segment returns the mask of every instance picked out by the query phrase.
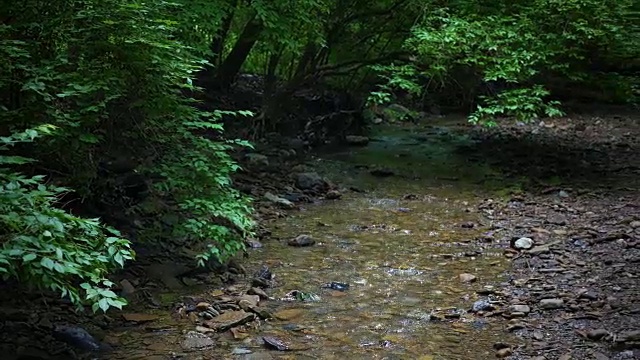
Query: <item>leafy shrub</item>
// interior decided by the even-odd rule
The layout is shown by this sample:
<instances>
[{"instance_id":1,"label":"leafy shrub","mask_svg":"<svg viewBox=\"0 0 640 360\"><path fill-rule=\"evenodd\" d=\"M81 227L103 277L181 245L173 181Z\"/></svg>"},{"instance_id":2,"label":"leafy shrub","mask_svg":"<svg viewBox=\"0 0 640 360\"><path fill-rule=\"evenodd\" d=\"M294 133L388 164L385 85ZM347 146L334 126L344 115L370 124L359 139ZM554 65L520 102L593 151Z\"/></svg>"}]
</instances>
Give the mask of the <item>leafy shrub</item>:
<instances>
[{"instance_id":1,"label":"leafy shrub","mask_svg":"<svg viewBox=\"0 0 640 360\"><path fill-rule=\"evenodd\" d=\"M211 114L199 110L187 95L196 91L191 81L206 62L202 57L208 34L195 31L187 4L162 1L142 4L120 0L95 1L79 0L57 3L29 0L10 4L6 10L13 15L11 23L0 26L0 54L5 61L0 62L0 129L4 145L32 139L46 130L51 136L13 148L2 165L22 165L23 174L44 171L57 175L56 181L74 189L82 199L111 195L96 193L98 163L106 157L132 157L144 164L138 169L145 174L160 175L161 179L154 184L152 196L172 205L153 208L139 206L132 209L116 208L119 212L138 211L147 216L175 215L179 220L170 233L146 237L161 240L178 236L194 242L208 242L209 250L200 257L201 263L211 255L227 257L243 247L242 239L252 228L250 202L233 189L229 175L238 168L227 152L233 147L249 145L243 142L223 140L219 111ZM57 290L77 304L87 299L94 303L94 311L124 304L110 289L106 274L134 256L126 240L121 239L116 231L105 227L96 219L82 219L56 208L56 199L67 190L44 184L44 177L20 175L15 169L2 168L3 251L3 273L24 282ZM75 284L78 279L83 281L79 289ZM36 160L25 166L28 157Z\"/></svg>"},{"instance_id":2,"label":"leafy shrub","mask_svg":"<svg viewBox=\"0 0 640 360\"><path fill-rule=\"evenodd\" d=\"M25 164L31 159L15 156L0 156L0 246L0 273L5 280L12 277L25 284L57 291L63 296L68 296L74 304L81 305L85 299L92 303L94 311L101 309L105 311L110 307L120 308L127 302L109 289L113 285L105 276L114 270L124 266L125 261L133 259L134 254L127 240L120 238L117 231L103 226L97 219L87 219L79 218L55 207L57 200L67 189L44 184L44 176L28 177L8 169L6 165ZM48 132L50 127L42 126L37 129L32 129L6 137L0 138L0 150L7 150L8 146L23 141L31 141L42 132ZM85 290L83 297L80 289ZM78 288L78 280L82 281Z\"/></svg>"},{"instance_id":3,"label":"leafy shrub","mask_svg":"<svg viewBox=\"0 0 640 360\"><path fill-rule=\"evenodd\" d=\"M475 96L475 89L493 83L501 83L510 85L484 98L477 111L470 117L471 121L485 120L494 115L512 115L522 122L544 115L549 116L561 115L556 103L545 99L549 93L547 89L557 77L585 86L599 72L592 69L594 64L635 63L638 55L637 39L638 27L633 24L632 1L624 0L597 1L593 0L551 0L483 3L471 0L456 3L446 8L435 5L425 7L425 15L413 28L412 34L405 43L405 48L413 54L413 62L402 67L382 67L386 84L400 83L405 88L414 88L406 85L407 81L417 82L417 74L447 86L458 86ZM632 91L633 83L621 80L614 71L611 75L618 90L609 93L625 94L625 100L633 101ZM412 67L416 76L408 76L407 67Z\"/></svg>"}]
</instances>

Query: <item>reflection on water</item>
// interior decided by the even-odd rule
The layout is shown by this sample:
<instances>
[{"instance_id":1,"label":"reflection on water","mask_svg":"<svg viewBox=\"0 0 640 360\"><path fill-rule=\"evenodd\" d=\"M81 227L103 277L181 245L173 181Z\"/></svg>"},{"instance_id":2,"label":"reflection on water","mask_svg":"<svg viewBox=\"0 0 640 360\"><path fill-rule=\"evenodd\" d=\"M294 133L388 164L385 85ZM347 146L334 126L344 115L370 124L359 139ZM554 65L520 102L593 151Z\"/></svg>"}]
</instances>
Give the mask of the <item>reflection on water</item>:
<instances>
[{"instance_id":1,"label":"reflection on water","mask_svg":"<svg viewBox=\"0 0 640 360\"><path fill-rule=\"evenodd\" d=\"M319 166L340 180L371 191L365 194L347 193L341 200L305 205L304 209L272 224L273 239L265 242L265 248L254 250L246 266L253 272L266 262L276 276L278 286L268 291L277 300L292 290L316 293L322 298L317 302L281 302L273 299L268 306L275 311L291 309L285 319L263 322L255 329L247 329L245 339L236 339L228 332L220 336L214 349L181 355L186 359L452 359L478 360L493 358L491 346L505 336L503 326L498 319L476 317L466 311L480 297L475 293L485 285L498 283L508 261L475 239L486 229L471 208L479 199L473 181L461 182L440 181L428 175L436 168L445 170L447 176L460 175L459 169L464 168L463 175L470 179L484 176L482 167L474 168L452 155L452 149L444 148L445 140L418 147L426 141L394 141L389 137L366 148L325 157L342 161L318 161ZM112 358L163 359L170 351L180 355L181 331L194 326L168 319L161 321L171 330L162 333L155 331L125 331L111 335L122 345ZM393 165L399 176L382 179L374 178L365 171L353 172L353 164L378 165L386 159L386 167ZM278 337L304 350L281 352L266 349L259 338L266 335ZM302 248L286 246L286 240L301 234L311 234L316 240L316 246ZM349 283L349 289L343 292L320 287L332 281ZM478 281L464 284L460 278L461 273L473 274ZM426 151L434 147L439 149L435 157L415 150ZM396 154L411 152L411 157L397 157Z\"/></svg>"}]
</instances>

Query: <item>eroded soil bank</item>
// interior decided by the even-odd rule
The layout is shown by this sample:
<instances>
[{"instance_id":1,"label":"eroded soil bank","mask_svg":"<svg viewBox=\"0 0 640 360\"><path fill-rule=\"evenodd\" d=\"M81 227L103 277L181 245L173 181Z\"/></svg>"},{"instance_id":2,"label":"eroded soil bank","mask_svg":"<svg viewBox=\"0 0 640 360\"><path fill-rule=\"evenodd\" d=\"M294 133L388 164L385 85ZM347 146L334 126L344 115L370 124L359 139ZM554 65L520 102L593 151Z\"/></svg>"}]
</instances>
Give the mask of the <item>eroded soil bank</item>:
<instances>
[{"instance_id":1,"label":"eroded soil bank","mask_svg":"<svg viewBox=\"0 0 640 360\"><path fill-rule=\"evenodd\" d=\"M265 167L257 178L247 174L245 184L259 195L265 238L252 243L248 258L224 277L232 283L222 284L215 274L202 274L185 280L191 287L179 284L170 265L139 266L125 277L133 286L136 301L123 314L115 312L81 324L111 349L90 355L107 359L470 359L637 359L640 336L637 281L640 258L640 220L638 119L626 115L598 117L591 115L526 126L516 125L488 131L476 130L460 119L428 119L416 126L379 125L366 146L328 149L294 167L291 163L274 172L272 157L252 156L248 160ZM3 342L9 345L19 333L25 348L32 348L33 338L61 347L57 357L35 352L37 358L68 358L67 345L52 340L41 324L69 320L58 303L48 312L34 310L38 300L25 300L20 304L4 305ZM338 185L315 198L295 188L297 175L316 172Z\"/></svg>"}]
</instances>

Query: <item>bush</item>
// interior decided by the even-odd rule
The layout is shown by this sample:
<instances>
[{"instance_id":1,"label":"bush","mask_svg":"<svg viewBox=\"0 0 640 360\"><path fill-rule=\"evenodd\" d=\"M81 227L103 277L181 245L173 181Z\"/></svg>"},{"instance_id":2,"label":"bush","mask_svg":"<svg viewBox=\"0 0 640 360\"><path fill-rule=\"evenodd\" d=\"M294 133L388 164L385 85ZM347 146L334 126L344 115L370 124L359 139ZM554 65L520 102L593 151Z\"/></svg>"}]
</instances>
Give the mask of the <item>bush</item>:
<instances>
[{"instance_id":1,"label":"bush","mask_svg":"<svg viewBox=\"0 0 640 360\"><path fill-rule=\"evenodd\" d=\"M105 277L113 270L124 265L125 261L133 259L134 253L130 249L128 241L119 237L119 233L113 229L105 227L96 219L86 219L77 217L55 207L57 200L68 189L45 185L43 176L27 177L19 173L11 171L5 166L11 164L23 164L31 160L17 156L0 156L0 180L3 185L0 190L0 273L6 281L10 276L25 284L60 292L62 296L68 296L73 303L80 305L84 302L77 284L81 280L79 287L86 292L85 298L93 303L93 311L100 309L106 311L110 306L121 308L126 302L109 289L113 284ZM7 150L7 147L21 141L31 141L42 132L48 132L48 126L32 129L0 139L1 150Z\"/></svg>"},{"instance_id":2,"label":"bush","mask_svg":"<svg viewBox=\"0 0 640 360\"><path fill-rule=\"evenodd\" d=\"M9 151L2 159L2 246L2 272L23 282L59 291L77 304L89 299L96 310L124 304L109 288L108 273L134 257L127 241L95 219L80 218L55 207L57 199L68 190L44 183L44 177L21 175L46 172L57 175L55 181L75 190L80 198L97 198L112 195L98 193L98 164L107 157L133 157L141 163L140 172L160 178L153 186L151 196L172 206L117 208L122 212L131 211L158 217L170 213L179 219L169 234L163 233L160 240L178 236L193 242L208 242L209 250L199 258L202 262L212 255L224 258L243 248L242 237L250 232L253 225L249 200L232 188L229 175L238 168L227 153L233 147L247 143L223 140L220 112L206 113L194 108L194 101L184 94L195 92L191 80L206 62L201 57L205 51L181 41L179 27L189 9L170 2L139 3L120 0L95 1L79 0L53 3L28 0L9 4L4 9L12 18L0 27L0 54L5 61L0 62L0 132L2 143ZM203 128L209 133L207 138L196 134ZM51 136L31 141L44 132ZM153 223L141 232L151 234ZM192 44L205 44L201 39L192 39ZM22 141L20 148L7 146ZM196 37L210 36L194 33Z\"/></svg>"}]
</instances>

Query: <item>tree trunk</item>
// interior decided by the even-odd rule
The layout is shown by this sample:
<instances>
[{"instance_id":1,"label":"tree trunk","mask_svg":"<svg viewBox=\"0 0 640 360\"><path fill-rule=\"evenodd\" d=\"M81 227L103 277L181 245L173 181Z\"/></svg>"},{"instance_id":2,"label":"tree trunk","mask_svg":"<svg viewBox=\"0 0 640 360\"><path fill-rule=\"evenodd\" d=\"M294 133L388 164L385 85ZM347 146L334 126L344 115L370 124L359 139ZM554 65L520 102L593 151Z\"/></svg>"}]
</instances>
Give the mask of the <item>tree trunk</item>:
<instances>
[{"instance_id":1,"label":"tree trunk","mask_svg":"<svg viewBox=\"0 0 640 360\"><path fill-rule=\"evenodd\" d=\"M264 97L267 98L271 96L274 92L276 88L277 79L276 76L276 71L280 61L283 51L281 50L277 50L270 55L266 70L264 88Z\"/></svg>"},{"instance_id":2,"label":"tree trunk","mask_svg":"<svg viewBox=\"0 0 640 360\"><path fill-rule=\"evenodd\" d=\"M213 57L211 62L214 68L219 67L221 63L223 58L224 46L228 33L230 30L238 1L237 0L232 3L228 12L224 16L222 20L221 26L210 45L210 49L213 54Z\"/></svg>"},{"instance_id":3,"label":"tree trunk","mask_svg":"<svg viewBox=\"0 0 640 360\"><path fill-rule=\"evenodd\" d=\"M265 26L262 23L254 17L246 26L231 51L218 68L217 71L217 86L223 89L228 89L231 85L238 74Z\"/></svg>"},{"instance_id":4,"label":"tree trunk","mask_svg":"<svg viewBox=\"0 0 640 360\"><path fill-rule=\"evenodd\" d=\"M316 45L310 41L306 46L304 51L298 63L294 76L296 77L303 76L308 68L311 61L314 57L316 53Z\"/></svg>"}]
</instances>

